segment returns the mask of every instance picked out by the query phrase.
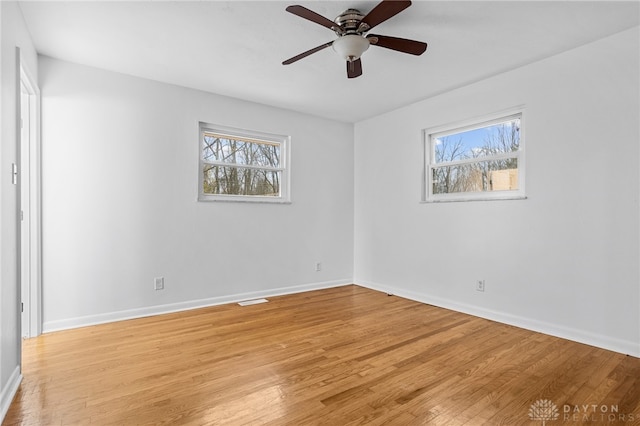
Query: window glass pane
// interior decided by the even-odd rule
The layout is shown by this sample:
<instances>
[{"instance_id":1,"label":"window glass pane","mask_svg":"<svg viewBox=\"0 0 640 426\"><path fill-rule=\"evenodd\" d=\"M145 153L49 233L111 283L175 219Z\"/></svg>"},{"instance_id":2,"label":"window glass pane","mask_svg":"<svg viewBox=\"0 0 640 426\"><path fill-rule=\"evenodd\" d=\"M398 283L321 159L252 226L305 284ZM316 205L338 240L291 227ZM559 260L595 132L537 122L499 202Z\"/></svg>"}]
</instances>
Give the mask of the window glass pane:
<instances>
[{"instance_id":1,"label":"window glass pane","mask_svg":"<svg viewBox=\"0 0 640 426\"><path fill-rule=\"evenodd\" d=\"M247 195L245 196L267 196L280 197L280 190L281 172L266 170L227 166L205 165L203 172L203 194Z\"/></svg>"},{"instance_id":2,"label":"window glass pane","mask_svg":"<svg viewBox=\"0 0 640 426\"><path fill-rule=\"evenodd\" d=\"M202 157L204 161L231 163L229 164L261 166L279 168L280 166L280 144L264 142L266 143L255 142L233 139L211 134L205 133L202 142Z\"/></svg>"},{"instance_id":3,"label":"window glass pane","mask_svg":"<svg viewBox=\"0 0 640 426\"><path fill-rule=\"evenodd\" d=\"M432 169L433 194L444 194L451 193L474 192L509 191L518 189L518 167L516 158L507 158L509 159L482 161L468 164L438 167Z\"/></svg>"},{"instance_id":4,"label":"window glass pane","mask_svg":"<svg viewBox=\"0 0 640 426\"><path fill-rule=\"evenodd\" d=\"M486 156L517 151L520 143L520 119L515 118L511 120L475 129L454 133L439 135L433 139L435 155L435 163L439 163L476 158L481 158Z\"/></svg>"}]
</instances>

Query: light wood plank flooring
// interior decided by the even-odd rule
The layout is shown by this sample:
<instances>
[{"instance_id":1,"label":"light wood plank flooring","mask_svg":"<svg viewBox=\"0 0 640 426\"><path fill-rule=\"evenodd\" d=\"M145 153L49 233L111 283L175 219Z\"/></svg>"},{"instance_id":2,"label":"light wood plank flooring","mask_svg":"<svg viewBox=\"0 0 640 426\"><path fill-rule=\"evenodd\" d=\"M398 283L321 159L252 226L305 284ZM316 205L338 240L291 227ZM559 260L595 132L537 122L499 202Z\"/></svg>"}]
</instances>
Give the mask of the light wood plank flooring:
<instances>
[{"instance_id":1,"label":"light wood plank flooring","mask_svg":"<svg viewBox=\"0 0 640 426\"><path fill-rule=\"evenodd\" d=\"M3 425L172 424L209 425L423 425L534 425L583 424L640 424L640 359L540 334L354 286L344 287L271 298L269 303L244 307L233 304L47 334L24 342L23 366L24 380ZM531 405L547 399L557 407L558 419L552 419L553 411L539 412L537 420L529 417ZM565 414L565 404L572 410Z\"/></svg>"}]
</instances>

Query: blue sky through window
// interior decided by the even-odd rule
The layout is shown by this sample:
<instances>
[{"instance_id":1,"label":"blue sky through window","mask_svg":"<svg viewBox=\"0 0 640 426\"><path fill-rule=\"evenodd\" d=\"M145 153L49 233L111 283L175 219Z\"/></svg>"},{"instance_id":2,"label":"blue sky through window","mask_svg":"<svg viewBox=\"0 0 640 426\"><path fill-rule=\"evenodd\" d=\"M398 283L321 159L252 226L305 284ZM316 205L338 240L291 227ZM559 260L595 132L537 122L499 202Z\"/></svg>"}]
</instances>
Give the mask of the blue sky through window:
<instances>
[{"instance_id":1,"label":"blue sky through window","mask_svg":"<svg viewBox=\"0 0 640 426\"><path fill-rule=\"evenodd\" d=\"M520 120L517 119L494 124L479 128L448 134L444 134L438 137L435 142L435 148L437 152L445 148L441 145L446 141L446 148L444 158L439 158L440 161L451 161L456 159L473 158L489 154L486 150L481 150L491 141L495 142L499 136L500 131L504 132L505 128L510 129L515 125L519 134ZM448 158L452 149L458 143L460 148L456 150L455 158ZM520 136L516 136L518 140Z\"/></svg>"}]
</instances>

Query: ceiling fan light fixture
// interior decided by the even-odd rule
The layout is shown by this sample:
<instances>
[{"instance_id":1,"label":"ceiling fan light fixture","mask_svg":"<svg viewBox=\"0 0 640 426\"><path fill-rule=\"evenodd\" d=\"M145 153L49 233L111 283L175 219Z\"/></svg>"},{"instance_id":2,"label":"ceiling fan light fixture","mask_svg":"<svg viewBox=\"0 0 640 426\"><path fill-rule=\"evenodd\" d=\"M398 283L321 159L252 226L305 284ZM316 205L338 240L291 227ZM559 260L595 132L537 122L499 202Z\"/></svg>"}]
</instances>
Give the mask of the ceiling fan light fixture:
<instances>
[{"instance_id":1,"label":"ceiling fan light fixture","mask_svg":"<svg viewBox=\"0 0 640 426\"><path fill-rule=\"evenodd\" d=\"M349 34L342 36L333 42L332 46L335 52L339 54L344 59L351 62L357 60L369 47L370 43L368 39L359 35L353 34Z\"/></svg>"}]
</instances>

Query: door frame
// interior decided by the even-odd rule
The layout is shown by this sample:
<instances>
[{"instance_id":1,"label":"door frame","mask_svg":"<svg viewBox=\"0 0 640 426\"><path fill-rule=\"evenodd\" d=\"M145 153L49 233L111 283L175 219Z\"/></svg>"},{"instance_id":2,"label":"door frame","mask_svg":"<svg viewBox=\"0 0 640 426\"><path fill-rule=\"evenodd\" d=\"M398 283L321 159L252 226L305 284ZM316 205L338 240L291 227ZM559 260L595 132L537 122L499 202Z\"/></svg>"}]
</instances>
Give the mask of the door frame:
<instances>
[{"instance_id":1,"label":"door frame","mask_svg":"<svg viewBox=\"0 0 640 426\"><path fill-rule=\"evenodd\" d=\"M42 233L41 172L40 91L36 81L25 63L20 58L20 96L19 100L20 126L18 130L20 143L19 167L21 179L26 185L20 185L19 194L19 216L22 220L18 225L20 229L20 287L22 315L22 337L34 337L42 334ZM24 109L24 113L28 114L28 119L23 121L29 126L22 132L23 113L22 102L23 90L28 100L28 107Z\"/></svg>"}]
</instances>

